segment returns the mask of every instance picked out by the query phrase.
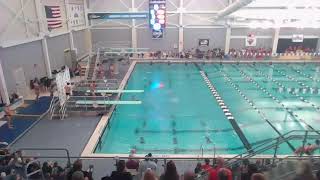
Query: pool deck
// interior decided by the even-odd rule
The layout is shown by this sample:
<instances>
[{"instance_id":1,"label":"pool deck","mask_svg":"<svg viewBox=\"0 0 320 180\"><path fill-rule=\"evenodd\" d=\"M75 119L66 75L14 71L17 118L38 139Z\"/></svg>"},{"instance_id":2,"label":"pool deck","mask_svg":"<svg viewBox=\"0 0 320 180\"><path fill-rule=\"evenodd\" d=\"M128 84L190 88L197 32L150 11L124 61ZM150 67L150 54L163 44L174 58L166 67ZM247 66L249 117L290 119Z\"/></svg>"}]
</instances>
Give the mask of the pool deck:
<instances>
[{"instance_id":1,"label":"pool deck","mask_svg":"<svg viewBox=\"0 0 320 180\"><path fill-rule=\"evenodd\" d=\"M124 89L133 71L136 64L139 63L222 63L226 64L231 63L273 63L277 64L284 63L320 63L320 60L201 60L179 59L163 59L159 60L151 59L132 59L132 63L130 66L119 87L120 92ZM112 158L116 157L123 158L128 158L130 154L114 154L94 153L96 146L98 145L99 139L103 134L105 128L108 123L110 117L111 117L116 105L113 105L111 109L108 114L104 115L99 122L97 126L81 154L81 157L86 158ZM164 158L187 159L195 159L212 158L217 156L227 158L233 158L239 154L218 154L214 155L200 154L158 154L154 154L154 157L160 158ZM258 159L261 158L270 158L274 155L261 155L255 155L254 157ZM291 154L287 155L277 155L278 158L285 158L293 155ZM136 157L141 158L145 157L145 154L137 154ZM117 99L121 97L121 93L118 93Z\"/></svg>"}]
</instances>

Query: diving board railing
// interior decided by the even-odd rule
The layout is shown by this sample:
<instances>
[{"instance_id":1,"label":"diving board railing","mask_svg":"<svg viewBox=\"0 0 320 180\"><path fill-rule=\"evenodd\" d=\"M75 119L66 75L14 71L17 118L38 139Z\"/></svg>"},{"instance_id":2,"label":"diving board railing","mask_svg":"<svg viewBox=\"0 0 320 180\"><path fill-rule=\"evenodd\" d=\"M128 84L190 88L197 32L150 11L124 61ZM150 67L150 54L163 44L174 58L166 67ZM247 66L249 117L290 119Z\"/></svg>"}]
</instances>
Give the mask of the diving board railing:
<instances>
[{"instance_id":1,"label":"diving board railing","mask_svg":"<svg viewBox=\"0 0 320 180\"><path fill-rule=\"evenodd\" d=\"M78 100L74 102L77 104L75 105L96 105L94 104L101 105L137 105L142 104L142 101L116 101L100 100Z\"/></svg>"},{"instance_id":2,"label":"diving board railing","mask_svg":"<svg viewBox=\"0 0 320 180\"><path fill-rule=\"evenodd\" d=\"M115 97L103 96L70 96L70 97L67 102L65 108L68 108L68 111L102 111L100 110L107 111L113 105L141 105L142 103L143 102L134 98L127 100L119 100ZM118 91L117 94L119 93Z\"/></svg>"},{"instance_id":3,"label":"diving board railing","mask_svg":"<svg viewBox=\"0 0 320 180\"><path fill-rule=\"evenodd\" d=\"M104 93L108 94L123 93L142 93L145 91L143 90L118 90L120 89L115 90L103 89L99 89L94 91L96 93ZM88 93L92 91L89 90L84 91Z\"/></svg>"},{"instance_id":4,"label":"diving board railing","mask_svg":"<svg viewBox=\"0 0 320 180\"><path fill-rule=\"evenodd\" d=\"M79 87L83 86L87 86L89 87L91 83L95 83L99 88L100 86L101 85L107 87L108 85L111 86L109 85L117 86L119 85L119 81L116 79L109 79L101 80L98 79L94 80L86 80L75 83L75 86L78 86L76 87L81 86Z\"/></svg>"},{"instance_id":5,"label":"diving board railing","mask_svg":"<svg viewBox=\"0 0 320 180\"><path fill-rule=\"evenodd\" d=\"M98 48L97 53L95 64L93 73L92 78L93 79L95 80L96 78L97 65L99 64L100 60L100 48Z\"/></svg>"},{"instance_id":6,"label":"diving board railing","mask_svg":"<svg viewBox=\"0 0 320 180\"><path fill-rule=\"evenodd\" d=\"M86 69L85 73L84 78L87 79L88 75L91 62L92 61L92 57L90 56L89 55L89 59L86 65Z\"/></svg>"}]
</instances>

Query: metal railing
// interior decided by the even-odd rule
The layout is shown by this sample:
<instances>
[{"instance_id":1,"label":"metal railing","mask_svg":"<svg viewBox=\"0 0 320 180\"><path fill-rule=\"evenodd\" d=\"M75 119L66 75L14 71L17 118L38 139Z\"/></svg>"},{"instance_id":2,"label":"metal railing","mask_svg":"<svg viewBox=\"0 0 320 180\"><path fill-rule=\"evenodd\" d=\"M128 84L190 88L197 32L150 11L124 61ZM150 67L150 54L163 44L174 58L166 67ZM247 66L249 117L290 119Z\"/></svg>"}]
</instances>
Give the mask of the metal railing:
<instances>
[{"instance_id":1,"label":"metal railing","mask_svg":"<svg viewBox=\"0 0 320 180\"><path fill-rule=\"evenodd\" d=\"M67 109L66 104L67 103L63 104L61 112L61 119L62 121L65 117Z\"/></svg>"},{"instance_id":2,"label":"metal railing","mask_svg":"<svg viewBox=\"0 0 320 180\"><path fill-rule=\"evenodd\" d=\"M118 157L114 156L116 157L109 156L111 157L96 156L92 157L84 156L71 156L68 149L64 148L22 148L17 150L21 151L22 157L21 155L21 159L32 158L37 160L37 162L50 161L52 158L55 162L59 159L64 159L66 163L67 168L71 167L71 159L81 159L92 163L93 162L89 160L113 160L117 162L120 159L128 160L129 158L128 156ZM200 156L196 157L169 157L165 156L157 157L153 157L147 158L142 156L138 157L137 156L135 157L130 157L130 160L131 159L140 160L147 159L151 159L164 164L162 165L165 165L168 160L173 160L178 161L183 160L183 161L191 163L195 165L196 163L204 160L204 157ZM304 156L287 156L285 157L276 157L276 159L280 161L278 162L282 162L285 160L310 160L310 157ZM48 151L54 151L54 154L58 153L55 151L65 152L64 155L56 156L58 155L49 156L51 155L44 155L40 155L39 151L43 151L47 154L48 154ZM209 175L205 172L200 173L202 174L198 174L198 175L196 179L202 180L200 179L206 179ZM273 157L258 157L254 159L274 160L273 159ZM41 173L40 171L30 172L28 173L26 170L26 175L28 175L28 177L33 174L37 173ZM320 156L312 156L313 159L320 159ZM26 151L30 151L33 153L28 155L27 155ZM32 155L35 154L37 155ZM231 160L233 159L232 157ZM283 174L286 175L288 174Z\"/></svg>"},{"instance_id":3,"label":"metal railing","mask_svg":"<svg viewBox=\"0 0 320 180\"><path fill-rule=\"evenodd\" d=\"M72 108L70 107L80 108L84 108L85 111L90 111L90 108L92 108L96 109L101 108L99 109L100 111L102 107L104 111L107 111L108 109L111 105L107 104L100 104L90 102L93 101L95 102L98 101L102 101L107 102L111 100L116 100L111 98L113 97L105 96L70 96L70 97L66 103L66 108ZM83 101L83 103L79 104L76 103L80 101Z\"/></svg>"},{"instance_id":4,"label":"metal railing","mask_svg":"<svg viewBox=\"0 0 320 180\"><path fill-rule=\"evenodd\" d=\"M95 62L94 70L92 75L92 79L95 80L96 78L97 65L99 64L100 60L100 48L98 48L97 53L97 54Z\"/></svg>"},{"instance_id":5,"label":"metal railing","mask_svg":"<svg viewBox=\"0 0 320 180\"><path fill-rule=\"evenodd\" d=\"M50 119L52 120L54 115L55 110L60 101L59 102L59 98L54 96L51 101L49 108Z\"/></svg>"},{"instance_id":6,"label":"metal railing","mask_svg":"<svg viewBox=\"0 0 320 180\"><path fill-rule=\"evenodd\" d=\"M284 143L286 143L292 140L303 140L302 145L302 147L304 147L308 139L312 139L312 140L316 139L320 139L320 135L319 131L313 130L293 130L280 136L276 138L271 139L253 148L230 159L230 160L226 162L231 166L237 163L243 159L248 159L263 153L269 150L274 149L273 157L271 158L276 159L278 155L279 146ZM299 155L302 156L302 154Z\"/></svg>"},{"instance_id":7,"label":"metal railing","mask_svg":"<svg viewBox=\"0 0 320 180\"><path fill-rule=\"evenodd\" d=\"M89 69L91 61L92 61L92 57L90 56L89 55L89 60L85 63L88 63L86 65L86 69L84 77L86 80L88 77Z\"/></svg>"}]
</instances>

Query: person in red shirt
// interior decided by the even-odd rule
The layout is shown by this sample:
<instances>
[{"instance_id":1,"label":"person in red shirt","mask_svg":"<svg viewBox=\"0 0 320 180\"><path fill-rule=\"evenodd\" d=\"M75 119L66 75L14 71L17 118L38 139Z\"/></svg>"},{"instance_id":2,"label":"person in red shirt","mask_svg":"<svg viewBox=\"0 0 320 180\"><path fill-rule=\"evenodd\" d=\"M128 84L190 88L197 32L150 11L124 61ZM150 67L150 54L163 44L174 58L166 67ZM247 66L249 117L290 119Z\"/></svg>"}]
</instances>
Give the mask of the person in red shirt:
<instances>
[{"instance_id":1,"label":"person in red shirt","mask_svg":"<svg viewBox=\"0 0 320 180\"><path fill-rule=\"evenodd\" d=\"M204 171L208 172L209 177L208 180L217 180L217 172L215 168L214 168L210 165L210 161L209 159L205 159L205 164L201 166L201 170Z\"/></svg>"},{"instance_id":2,"label":"person in red shirt","mask_svg":"<svg viewBox=\"0 0 320 180\"><path fill-rule=\"evenodd\" d=\"M209 180L224 180L224 179L228 180L232 180L232 173L230 169L224 167L224 159L220 157L218 158L217 159L217 167L213 169L213 167L209 172Z\"/></svg>"},{"instance_id":3,"label":"person in red shirt","mask_svg":"<svg viewBox=\"0 0 320 180\"><path fill-rule=\"evenodd\" d=\"M203 171L207 171L213 167L211 166L210 165L210 160L209 159L205 159L205 164L201 166L201 168Z\"/></svg>"}]
</instances>

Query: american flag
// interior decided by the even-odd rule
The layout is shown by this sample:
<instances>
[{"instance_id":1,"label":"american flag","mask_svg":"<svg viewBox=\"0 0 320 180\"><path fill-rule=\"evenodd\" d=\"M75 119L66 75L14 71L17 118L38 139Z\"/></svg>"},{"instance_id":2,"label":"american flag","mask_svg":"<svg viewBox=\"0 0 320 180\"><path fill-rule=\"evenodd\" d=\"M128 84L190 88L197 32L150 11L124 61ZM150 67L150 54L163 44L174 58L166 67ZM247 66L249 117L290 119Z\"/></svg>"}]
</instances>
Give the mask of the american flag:
<instances>
[{"instance_id":1,"label":"american flag","mask_svg":"<svg viewBox=\"0 0 320 180\"><path fill-rule=\"evenodd\" d=\"M62 27L62 23L61 16L60 6L45 6L46 18L47 18L48 28L50 30Z\"/></svg>"}]
</instances>

